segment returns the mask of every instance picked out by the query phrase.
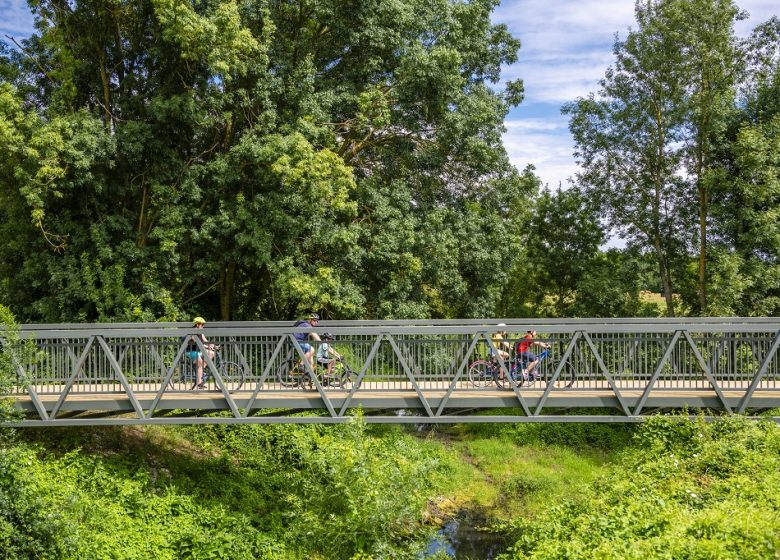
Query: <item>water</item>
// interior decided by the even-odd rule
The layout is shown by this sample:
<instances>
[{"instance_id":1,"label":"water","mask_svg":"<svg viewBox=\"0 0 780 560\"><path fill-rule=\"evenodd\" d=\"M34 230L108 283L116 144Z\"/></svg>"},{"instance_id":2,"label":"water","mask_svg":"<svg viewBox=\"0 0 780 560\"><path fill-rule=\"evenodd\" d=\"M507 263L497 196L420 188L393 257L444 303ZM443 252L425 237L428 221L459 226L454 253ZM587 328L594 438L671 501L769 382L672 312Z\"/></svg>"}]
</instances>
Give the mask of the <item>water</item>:
<instances>
[{"instance_id":1,"label":"water","mask_svg":"<svg viewBox=\"0 0 780 560\"><path fill-rule=\"evenodd\" d=\"M427 558L442 552L452 558L459 560L492 560L496 555L505 550L510 543L509 538L505 534L480 530L486 523L486 518L477 512L467 511L460 511L455 518L447 520L428 543L422 558Z\"/></svg>"}]
</instances>

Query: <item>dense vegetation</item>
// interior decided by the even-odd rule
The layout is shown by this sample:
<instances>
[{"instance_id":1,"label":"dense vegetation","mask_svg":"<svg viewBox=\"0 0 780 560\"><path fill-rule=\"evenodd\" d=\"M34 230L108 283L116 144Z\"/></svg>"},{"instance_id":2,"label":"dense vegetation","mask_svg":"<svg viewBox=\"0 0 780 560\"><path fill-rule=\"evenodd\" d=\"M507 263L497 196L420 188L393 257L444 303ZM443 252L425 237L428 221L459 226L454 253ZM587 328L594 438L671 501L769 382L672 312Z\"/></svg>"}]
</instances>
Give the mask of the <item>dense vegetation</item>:
<instances>
[{"instance_id":1,"label":"dense vegetation","mask_svg":"<svg viewBox=\"0 0 780 560\"><path fill-rule=\"evenodd\" d=\"M777 529L780 518L780 429L776 423L753 423L743 418L724 419L714 423L680 421L673 418L656 418L642 425L618 463L594 484L580 494L551 507L533 524L515 523L523 534L506 558L556 559L565 558L590 559L665 559L670 558L755 560L779 557L780 551L780 534Z\"/></svg>"},{"instance_id":2,"label":"dense vegetation","mask_svg":"<svg viewBox=\"0 0 780 560\"><path fill-rule=\"evenodd\" d=\"M780 116L780 20L759 24L747 40L737 39L733 24L745 16L731 0L659 0L636 3L636 27L615 43L615 59L597 92L566 106L582 170L569 191L546 191L530 167L520 172L510 165L501 140L505 115L523 99L522 82L500 82L500 69L518 58L519 41L490 16L498 0L375 1L175 0L31 0L37 30L31 37L0 41L0 297L22 322L178 319L196 314L225 319L289 319L304 310L316 310L331 318L522 316L612 316L668 314L768 315L780 312L778 120ZM610 231L626 239L626 249L601 249ZM642 290L663 294L661 310L639 297Z\"/></svg>"},{"instance_id":3,"label":"dense vegetation","mask_svg":"<svg viewBox=\"0 0 780 560\"><path fill-rule=\"evenodd\" d=\"M774 558L780 551L780 538L776 529L780 516L780 427L733 417L712 423L659 417L641 425L517 425L456 426L423 434L397 427L372 429L359 422L346 426L198 426L182 428L57 429L57 438L49 430L24 432L24 440L0 445L0 545L7 558L256 558L389 559L418 558L439 521L473 511L495 541L507 543L506 558L735 558Z\"/></svg>"},{"instance_id":4,"label":"dense vegetation","mask_svg":"<svg viewBox=\"0 0 780 560\"><path fill-rule=\"evenodd\" d=\"M377 558L406 558L416 556L427 529L420 523L426 500L446 470L442 452L393 430L374 436L360 422L341 428L290 426L204 426L170 430L98 429L46 432L38 440L0 449L0 548L7 559L52 558L288 559L295 558L349 558L362 551Z\"/></svg>"},{"instance_id":5,"label":"dense vegetation","mask_svg":"<svg viewBox=\"0 0 780 560\"><path fill-rule=\"evenodd\" d=\"M171 319L191 312L221 319L288 318L311 308L333 317L472 316L492 313L505 280L504 259L518 245L513 230L524 200L538 186L532 175L520 175L509 163L500 139L505 114L522 99L522 83L510 83L500 92L493 91L502 64L515 62L520 42L489 20L496 0L302 1L293 3L262 0L177 2L170 0L31 1L38 33L0 51L0 168L1 196L0 301L9 302L20 321Z\"/></svg>"}]
</instances>

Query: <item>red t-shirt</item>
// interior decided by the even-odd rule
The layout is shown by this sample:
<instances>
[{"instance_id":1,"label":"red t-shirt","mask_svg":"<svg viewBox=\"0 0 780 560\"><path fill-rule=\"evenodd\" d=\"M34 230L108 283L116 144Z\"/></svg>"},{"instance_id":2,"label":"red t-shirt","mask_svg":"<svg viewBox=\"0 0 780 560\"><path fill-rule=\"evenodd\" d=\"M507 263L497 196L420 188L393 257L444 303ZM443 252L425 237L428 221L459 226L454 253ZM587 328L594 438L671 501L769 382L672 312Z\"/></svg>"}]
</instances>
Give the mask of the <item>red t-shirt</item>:
<instances>
[{"instance_id":1,"label":"red t-shirt","mask_svg":"<svg viewBox=\"0 0 780 560\"><path fill-rule=\"evenodd\" d=\"M533 336L529 333L530 334L525 335L523 339L517 343L517 350L516 348L517 353L527 352L533 341Z\"/></svg>"}]
</instances>

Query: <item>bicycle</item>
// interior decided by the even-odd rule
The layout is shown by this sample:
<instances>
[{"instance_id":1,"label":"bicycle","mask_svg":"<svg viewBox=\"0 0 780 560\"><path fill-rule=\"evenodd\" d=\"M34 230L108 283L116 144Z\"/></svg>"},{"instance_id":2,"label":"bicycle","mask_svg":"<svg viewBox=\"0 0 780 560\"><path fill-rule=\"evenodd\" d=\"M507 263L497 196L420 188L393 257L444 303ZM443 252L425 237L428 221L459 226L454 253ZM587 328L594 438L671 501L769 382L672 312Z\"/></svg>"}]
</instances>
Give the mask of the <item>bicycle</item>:
<instances>
[{"instance_id":1,"label":"bicycle","mask_svg":"<svg viewBox=\"0 0 780 560\"><path fill-rule=\"evenodd\" d=\"M287 357L282 363L277 370L276 377L279 383L286 388L293 388L298 387L302 388L311 387L313 384L309 373L303 368L299 359L291 357Z\"/></svg>"},{"instance_id":2,"label":"bicycle","mask_svg":"<svg viewBox=\"0 0 780 560\"><path fill-rule=\"evenodd\" d=\"M324 369L324 372L321 377L321 384L324 386L330 386L348 390L353 382L353 372L349 366L344 362L342 358L338 358L335 363L330 373L327 372L327 366L323 365Z\"/></svg>"},{"instance_id":3,"label":"bicycle","mask_svg":"<svg viewBox=\"0 0 780 560\"><path fill-rule=\"evenodd\" d=\"M288 358L281 365L277 371L276 378L283 387L290 388L312 389L314 386L310 373L302 366L300 360L293 358ZM334 387L344 389L349 389L353 381L354 372L342 359L338 359L329 374L326 369L320 379L321 385L325 387Z\"/></svg>"},{"instance_id":4,"label":"bicycle","mask_svg":"<svg viewBox=\"0 0 780 560\"><path fill-rule=\"evenodd\" d=\"M215 346L214 364L228 392L232 393L240 390L244 383L245 379L243 368L235 362L224 360L220 352L221 346ZM177 374L171 377L169 384L169 388L176 389L175 382L191 384L190 390L195 389L197 384L197 366L195 361L183 355L182 358L176 370ZM211 370L206 363L204 358L203 372L201 381L203 385L208 385L213 377Z\"/></svg>"},{"instance_id":5,"label":"bicycle","mask_svg":"<svg viewBox=\"0 0 780 560\"><path fill-rule=\"evenodd\" d=\"M476 387L486 387L494 382L499 388L506 389L513 387L511 383L495 360L488 360L480 359L469 364L468 376L470 383ZM509 375L519 387L533 385L540 377L538 372L543 362L548 361L548 369L554 372L558 366L558 362L552 358L550 349L545 349L538 355L538 362L529 376L524 373L530 363L526 360L518 359L513 360L509 369ZM571 364L567 362L563 367L559 376L555 383L555 388L566 389L573 386L575 379L575 371Z\"/></svg>"}]
</instances>

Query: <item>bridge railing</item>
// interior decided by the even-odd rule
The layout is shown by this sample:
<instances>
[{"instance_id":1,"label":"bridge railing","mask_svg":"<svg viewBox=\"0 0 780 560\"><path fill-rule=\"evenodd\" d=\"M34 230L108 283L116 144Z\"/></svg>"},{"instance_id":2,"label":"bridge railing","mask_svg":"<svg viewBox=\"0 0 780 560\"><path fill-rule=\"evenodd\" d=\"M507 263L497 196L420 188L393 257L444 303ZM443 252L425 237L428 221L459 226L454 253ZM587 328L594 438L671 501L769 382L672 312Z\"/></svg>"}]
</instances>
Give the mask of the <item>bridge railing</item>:
<instances>
[{"instance_id":1,"label":"bridge railing","mask_svg":"<svg viewBox=\"0 0 780 560\"><path fill-rule=\"evenodd\" d=\"M574 371L576 385L570 389L583 391L605 389L644 390L652 381L654 390L711 389L714 381L721 389L746 389L757 379L763 389L780 390L780 357L777 351L780 320L760 319L703 319L695 321L600 320L523 322L507 320L456 325L449 322L414 325L396 322L361 325L333 322L317 330L329 330L338 337L333 345L362 382L356 391L477 391L487 390L468 381L469 364L490 354L492 336L499 322L506 322L511 347L530 329L538 330L537 341L550 344L555 359L539 363L540 388L551 381L559 364ZM16 393L60 394L66 385L69 393L97 394L126 391L125 383L138 393L189 390L177 382L181 367L186 367L186 336L203 332L211 342L221 345L221 359L238 364L243 374L242 390L262 392L290 391L289 384L283 384L280 373L291 363L303 362L293 335L302 329L258 323L246 324L217 323L199 331L179 324L124 325L74 325L24 325L22 337L34 342L16 356L20 382ZM319 390L332 393L345 388L325 383ZM212 388L218 388L212 374Z\"/></svg>"}]
</instances>

